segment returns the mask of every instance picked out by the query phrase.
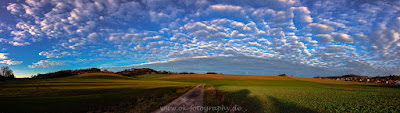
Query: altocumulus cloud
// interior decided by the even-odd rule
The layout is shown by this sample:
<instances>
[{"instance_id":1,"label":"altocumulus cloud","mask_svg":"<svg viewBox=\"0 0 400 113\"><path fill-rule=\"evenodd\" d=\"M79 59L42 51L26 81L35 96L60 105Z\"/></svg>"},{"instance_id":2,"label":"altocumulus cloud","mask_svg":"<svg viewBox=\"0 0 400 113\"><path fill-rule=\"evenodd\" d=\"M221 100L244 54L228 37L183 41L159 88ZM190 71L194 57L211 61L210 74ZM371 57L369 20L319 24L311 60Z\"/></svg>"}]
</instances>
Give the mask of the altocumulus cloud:
<instances>
[{"instance_id":1,"label":"altocumulus cloud","mask_svg":"<svg viewBox=\"0 0 400 113\"><path fill-rule=\"evenodd\" d=\"M3 64L1 63L9 65L15 65L23 63L21 62L23 61L14 61L10 59L8 59L7 55L9 54L7 53L0 53L0 64Z\"/></svg>"},{"instance_id":2,"label":"altocumulus cloud","mask_svg":"<svg viewBox=\"0 0 400 113\"><path fill-rule=\"evenodd\" d=\"M399 74L400 58L400 6L400 1L394 1L386 0L382 1L338 0L333 1L317 0L271 0L267 2L263 0L244 0L240 1L222 0L217 1L201 0L143 0L139 1L113 0L25 0L27 1L7 3L6 9L11 16L18 20L14 22L0 22L11 28L1 29L3 34L9 34L4 38L0 38L0 43L8 44L12 46L32 46L51 41L51 48L42 50L38 55L47 58L29 66L30 68L41 67L48 68L59 65L68 65L79 59L91 58L96 59L109 59L104 62L88 60L96 66L115 66L164 61L166 62L141 65L144 66L159 67L176 64L173 70L190 71L195 70L203 72L207 70L224 72L235 74L249 73L254 74L267 74L289 73L295 75L307 76L344 74L348 73L368 75L375 74ZM198 68L188 68L198 64ZM203 55L207 58L198 58ZM117 67L122 69L128 67Z\"/></svg>"},{"instance_id":3,"label":"altocumulus cloud","mask_svg":"<svg viewBox=\"0 0 400 113\"><path fill-rule=\"evenodd\" d=\"M64 63L59 61L43 60L40 60L40 61L36 63L32 63L32 65L29 65L29 68L45 68L61 65L65 64Z\"/></svg>"},{"instance_id":4,"label":"altocumulus cloud","mask_svg":"<svg viewBox=\"0 0 400 113\"><path fill-rule=\"evenodd\" d=\"M303 64L299 63L295 63L288 61L273 59L260 58L256 57L242 56L203 56L205 57L200 57L179 59L175 59L167 61L146 63L137 65L124 66L108 67L101 67L101 69L105 69L113 71L120 71L127 68L151 68L159 70L175 70L181 72L188 72L188 70L198 73L215 72L227 74L239 74L262 75L276 75L284 73L288 75L294 75L299 76L310 77L310 75L319 75L323 76L334 75L341 75L351 73L358 73L366 75L372 74L370 75L383 74L380 72L385 72L384 74L394 73L394 69L376 68L372 68L372 65L357 61L351 62L350 67L343 66L343 68L337 68L317 67Z\"/></svg>"}]
</instances>

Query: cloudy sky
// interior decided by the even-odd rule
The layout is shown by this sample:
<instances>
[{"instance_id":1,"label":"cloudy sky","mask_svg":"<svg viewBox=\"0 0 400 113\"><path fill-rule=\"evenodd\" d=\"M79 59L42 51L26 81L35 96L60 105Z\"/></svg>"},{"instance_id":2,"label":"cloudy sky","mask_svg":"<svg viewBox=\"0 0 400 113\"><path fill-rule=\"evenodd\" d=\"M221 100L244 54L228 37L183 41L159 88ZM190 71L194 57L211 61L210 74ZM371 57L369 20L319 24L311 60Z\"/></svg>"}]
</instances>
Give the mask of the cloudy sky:
<instances>
[{"instance_id":1,"label":"cloudy sky","mask_svg":"<svg viewBox=\"0 0 400 113\"><path fill-rule=\"evenodd\" d=\"M369 76L396 74L400 74L400 1L396 0L132 0L4 0L0 0L0 66L10 66L14 71L17 77L27 77L34 74L69 69L96 67L118 71L126 68L139 67L150 67L158 70L189 71L201 73L209 71L230 74L274 75L284 73L291 75L308 77L347 74L359 74Z\"/></svg>"}]
</instances>

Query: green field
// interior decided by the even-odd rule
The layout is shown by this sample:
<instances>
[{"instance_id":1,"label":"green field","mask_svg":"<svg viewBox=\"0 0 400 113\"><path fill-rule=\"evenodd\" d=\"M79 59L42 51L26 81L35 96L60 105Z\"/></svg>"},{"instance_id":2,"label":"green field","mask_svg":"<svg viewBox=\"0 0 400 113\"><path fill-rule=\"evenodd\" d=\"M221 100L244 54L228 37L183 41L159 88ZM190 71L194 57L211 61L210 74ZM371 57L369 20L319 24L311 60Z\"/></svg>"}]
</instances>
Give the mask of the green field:
<instances>
[{"instance_id":1,"label":"green field","mask_svg":"<svg viewBox=\"0 0 400 113\"><path fill-rule=\"evenodd\" d=\"M356 85L352 82L340 82L340 84L336 84L332 81L326 82L315 79L296 79L292 77L262 77L252 76L214 75L197 77L198 75L164 75L160 74L148 75L142 75L134 77L127 77L115 74L95 73L67 77L50 79L9 81L0 83L0 112L136 112L150 112L170 102L174 99L183 94L199 83L206 83L205 92L205 106L232 106L236 105L251 113L258 112L400 112L400 88L382 86L374 84L360 84Z\"/></svg>"},{"instance_id":2,"label":"green field","mask_svg":"<svg viewBox=\"0 0 400 113\"><path fill-rule=\"evenodd\" d=\"M212 92L210 90L206 90L206 95L205 100L206 106L217 106L223 104L232 106L237 105L247 109L248 112L400 112L400 88L395 88L373 85L354 85L350 83L348 84L330 84L297 80L296 79L290 80L268 80L246 79L186 79L183 77L180 79L165 79L171 81L194 83L204 83L217 90L218 93Z\"/></svg>"},{"instance_id":3,"label":"green field","mask_svg":"<svg viewBox=\"0 0 400 113\"><path fill-rule=\"evenodd\" d=\"M146 112L155 110L176 98L192 88L195 84L179 82L164 81L149 79L150 78L141 79L112 74L96 73L92 73L75 76L62 78L35 80L19 80L0 83L0 112Z\"/></svg>"}]
</instances>

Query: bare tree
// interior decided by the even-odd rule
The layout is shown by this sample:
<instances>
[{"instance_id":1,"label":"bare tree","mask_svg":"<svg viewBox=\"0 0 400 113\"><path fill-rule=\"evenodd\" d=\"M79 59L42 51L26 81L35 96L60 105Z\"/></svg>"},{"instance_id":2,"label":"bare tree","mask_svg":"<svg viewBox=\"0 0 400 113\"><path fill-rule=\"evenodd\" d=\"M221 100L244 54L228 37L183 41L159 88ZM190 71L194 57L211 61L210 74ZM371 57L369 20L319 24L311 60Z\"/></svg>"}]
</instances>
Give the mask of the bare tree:
<instances>
[{"instance_id":1,"label":"bare tree","mask_svg":"<svg viewBox=\"0 0 400 113\"><path fill-rule=\"evenodd\" d=\"M0 76L2 76L6 78L11 79L15 78L15 77L12 70L7 66L4 66L0 68Z\"/></svg>"}]
</instances>

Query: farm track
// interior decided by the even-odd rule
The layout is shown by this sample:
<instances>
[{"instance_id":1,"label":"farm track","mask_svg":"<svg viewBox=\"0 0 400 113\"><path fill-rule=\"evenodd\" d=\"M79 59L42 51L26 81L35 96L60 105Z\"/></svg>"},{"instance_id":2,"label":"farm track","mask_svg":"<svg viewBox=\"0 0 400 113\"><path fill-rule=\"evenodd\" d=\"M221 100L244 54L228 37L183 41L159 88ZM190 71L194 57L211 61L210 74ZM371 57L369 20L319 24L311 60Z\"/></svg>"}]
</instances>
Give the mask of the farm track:
<instances>
[{"instance_id":1,"label":"farm track","mask_svg":"<svg viewBox=\"0 0 400 113\"><path fill-rule=\"evenodd\" d=\"M200 84L189 91L183 95L179 97L170 103L162 107L154 112L152 113L200 113L204 112L199 108L203 107L204 99L204 84Z\"/></svg>"}]
</instances>

